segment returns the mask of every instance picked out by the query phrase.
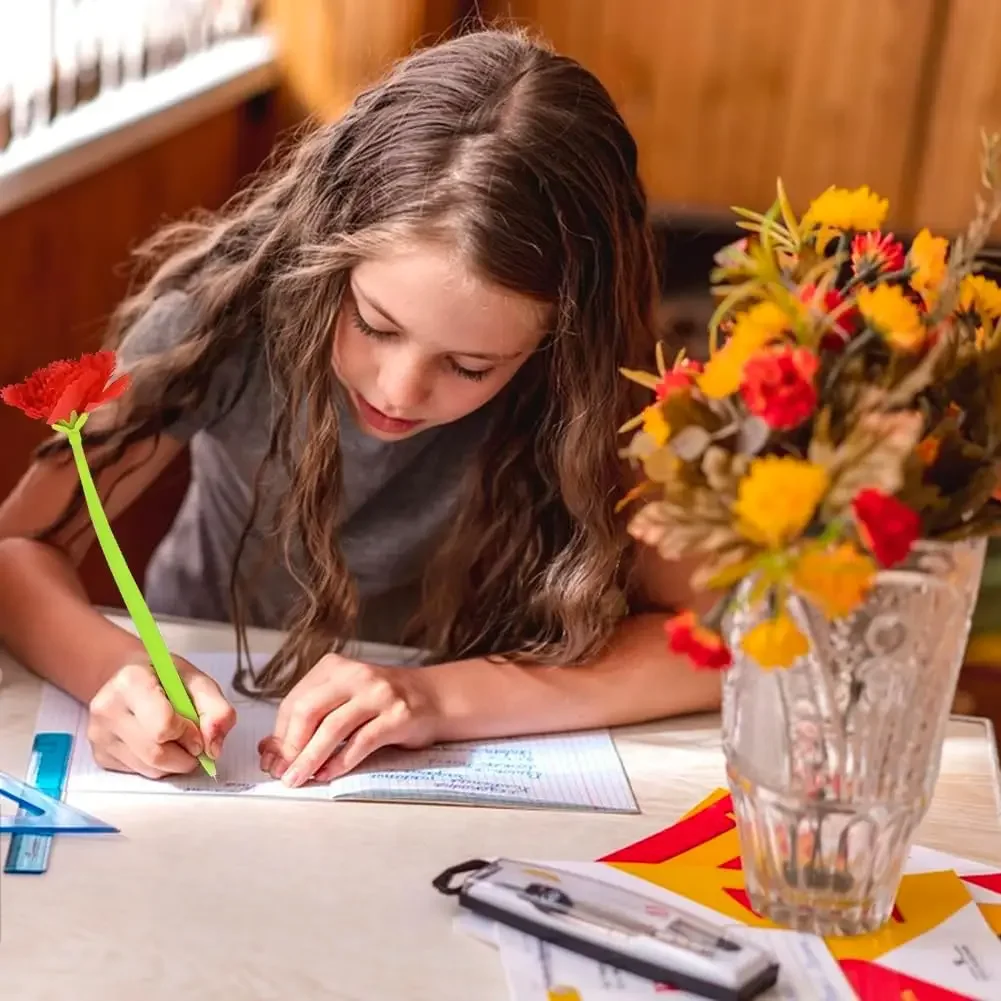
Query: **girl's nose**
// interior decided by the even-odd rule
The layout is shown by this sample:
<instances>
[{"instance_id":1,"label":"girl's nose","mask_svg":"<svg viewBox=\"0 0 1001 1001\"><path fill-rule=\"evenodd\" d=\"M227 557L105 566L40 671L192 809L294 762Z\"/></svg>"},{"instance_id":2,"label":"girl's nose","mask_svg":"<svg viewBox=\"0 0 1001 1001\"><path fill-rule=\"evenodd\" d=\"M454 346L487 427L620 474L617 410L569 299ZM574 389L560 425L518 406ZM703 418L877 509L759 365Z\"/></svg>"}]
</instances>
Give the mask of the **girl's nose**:
<instances>
[{"instance_id":1,"label":"girl's nose","mask_svg":"<svg viewBox=\"0 0 1001 1001\"><path fill-rule=\"evenodd\" d=\"M389 416L408 417L429 398L430 382L426 366L420 359L409 357L401 352L385 360L380 370L378 383L382 399L379 403L386 408Z\"/></svg>"}]
</instances>

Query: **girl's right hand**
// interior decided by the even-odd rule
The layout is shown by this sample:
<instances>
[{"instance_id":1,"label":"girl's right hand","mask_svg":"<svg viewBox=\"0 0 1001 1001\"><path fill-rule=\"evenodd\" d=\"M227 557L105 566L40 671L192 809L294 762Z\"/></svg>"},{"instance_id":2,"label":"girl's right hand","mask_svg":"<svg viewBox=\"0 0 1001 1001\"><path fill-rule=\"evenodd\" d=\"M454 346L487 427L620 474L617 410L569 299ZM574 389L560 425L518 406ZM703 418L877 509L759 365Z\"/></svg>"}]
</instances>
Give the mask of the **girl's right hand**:
<instances>
[{"instance_id":1,"label":"girl's right hand","mask_svg":"<svg viewBox=\"0 0 1001 1001\"><path fill-rule=\"evenodd\" d=\"M133 772L155 780L167 775L189 773L200 767L196 756L204 751L217 760L226 736L236 722L236 714L216 682L182 659L174 656L174 661L199 714L200 726L177 714L166 697L153 670L149 665L131 664L122 668L106 682L91 700L88 734L96 763L109 770Z\"/></svg>"}]
</instances>

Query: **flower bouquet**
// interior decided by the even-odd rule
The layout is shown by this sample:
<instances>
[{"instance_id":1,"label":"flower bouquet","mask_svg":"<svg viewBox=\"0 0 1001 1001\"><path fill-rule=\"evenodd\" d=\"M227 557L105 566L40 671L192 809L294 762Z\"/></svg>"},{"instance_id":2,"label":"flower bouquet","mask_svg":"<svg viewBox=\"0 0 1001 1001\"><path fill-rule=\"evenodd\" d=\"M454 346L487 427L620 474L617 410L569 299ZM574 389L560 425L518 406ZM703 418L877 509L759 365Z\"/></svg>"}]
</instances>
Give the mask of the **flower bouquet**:
<instances>
[{"instance_id":1,"label":"flower bouquet","mask_svg":"<svg viewBox=\"0 0 1001 1001\"><path fill-rule=\"evenodd\" d=\"M657 373L625 372L655 397L622 431L632 433L624 454L643 468L644 480L624 501L636 505L629 532L664 558L691 566L693 591L714 598L707 612L683 611L667 622L667 647L703 669L724 669L723 739L751 901L760 912L784 924L829 934L864 932L888 920L912 833L927 809L979 584L986 537L1001 527L1001 502L996 497L1001 431L1001 287L984 273L984 244L1001 214L1000 139L984 137L982 184L972 223L953 243L922 229L907 246L883 229L889 203L867 188L828 188L798 217L781 183L767 214L736 209L748 237L721 250L711 280L719 303L709 327L710 352L704 365L679 356L668 368L659 352Z\"/></svg>"}]
</instances>

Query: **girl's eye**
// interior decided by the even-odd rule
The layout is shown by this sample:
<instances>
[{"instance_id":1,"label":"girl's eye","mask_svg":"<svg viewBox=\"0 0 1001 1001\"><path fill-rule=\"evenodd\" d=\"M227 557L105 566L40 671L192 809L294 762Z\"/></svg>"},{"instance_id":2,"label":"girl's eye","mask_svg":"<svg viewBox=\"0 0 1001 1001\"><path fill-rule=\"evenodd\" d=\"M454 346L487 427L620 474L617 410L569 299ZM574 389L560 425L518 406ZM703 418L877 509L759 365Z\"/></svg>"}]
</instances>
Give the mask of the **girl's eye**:
<instances>
[{"instance_id":1,"label":"girl's eye","mask_svg":"<svg viewBox=\"0 0 1001 1001\"><path fill-rule=\"evenodd\" d=\"M398 334L394 331L381 330L370 325L362 316L356 303L353 307L353 320L360 331L367 336L379 340L388 340L396 338ZM462 378L476 382L482 381L491 373L493 369L479 370L469 369L461 366L453 360L449 359L448 364L452 371Z\"/></svg>"},{"instance_id":2,"label":"girl's eye","mask_svg":"<svg viewBox=\"0 0 1001 1001\"><path fill-rule=\"evenodd\" d=\"M454 372L459 376L465 379L476 382L482 381L491 373L492 369L480 370L474 370L465 368L452 360L449 360L449 365Z\"/></svg>"},{"instance_id":3,"label":"girl's eye","mask_svg":"<svg viewBox=\"0 0 1001 1001\"><path fill-rule=\"evenodd\" d=\"M394 338L398 335L393 331L380 330L368 324L362 316L357 306L353 306L353 318L356 325L363 334L370 337L381 340L386 340Z\"/></svg>"}]
</instances>

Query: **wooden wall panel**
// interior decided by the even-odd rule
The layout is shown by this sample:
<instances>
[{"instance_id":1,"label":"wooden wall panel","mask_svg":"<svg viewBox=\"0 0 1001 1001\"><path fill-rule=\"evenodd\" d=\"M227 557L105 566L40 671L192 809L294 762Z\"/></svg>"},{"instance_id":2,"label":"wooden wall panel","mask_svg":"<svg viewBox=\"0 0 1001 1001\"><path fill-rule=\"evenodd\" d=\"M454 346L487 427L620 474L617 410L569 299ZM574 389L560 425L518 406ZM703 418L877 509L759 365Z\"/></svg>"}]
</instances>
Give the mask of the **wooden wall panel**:
<instances>
[{"instance_id":1,"label":"wooden wall panel","mask_svg":"<svg viewBox=\"0 0 1001 1001\"><path fill-rule=\"evenodd\" d=\"M931 88L931 101L927 110L926 137L914 166L920 177L915 212L916 223L949 233L965 226L974 211L973 198L979 183L980 130L1001 131L1001 3L978 0L948 0L941 39L941 57Z\"/></svg>"},{"instance_id":2,"label":"wooden wall panel","mask_svg":"<svg viewBox=\"0 0 1001 1001\"><path fill-rule=\"evenodd\" d=\"M331 120L343 113L361 88L377 79L395 62L406 55L419 43L432 41L445 34L460 16L465 5L455 0L265 0L263 8L265 20L274 33L288 83L303 107L320 119Z\"/></svg>"},{"instance_id":3,"label":"wooden wall panel","mask_svg":"<svg viewBox=\"0 0 1001 1001\"><path fill-rule=\"evenodd\" d=\"M485 17L527 25L538 30L560 50L580 60L600 77L619 103L641 146L645 181L655 202L725 211L733 203L765 208L774 199L775 177L781 174L797 207L831 183L850 185L866 183L893 200L897 220L907 212L899 200L907 191L908 166L920 88L936 0L842 0L837 4L779 0L489 0L479 5Z\"/></svg>"},{"instance_id":4,"label":"wooden wall panel","mask_svg":"<svg viewBox=\"0 0 1001 1001\"><path fill-rule=\"evenodd\" d=\"M162 222L201 208L216 208L236 191L242 179L257 169L273 147L277 131L286 124L280 116L282 105L267 95L209 120L0 217L0 385L18 381L37 367L59 357L68 357L99 347L107 317L129 287L129 252ZM138 579L152 549L171 522L187 482L185 462L177 462L138 509L126 515L117 534ZM26 467L32 450L46 434L46 428L8 407L0 407L0 496L6 495ZM120 600L96 546L85 567L85 580L96 601L120 606Z\"/></svg>"}]
</instances>

